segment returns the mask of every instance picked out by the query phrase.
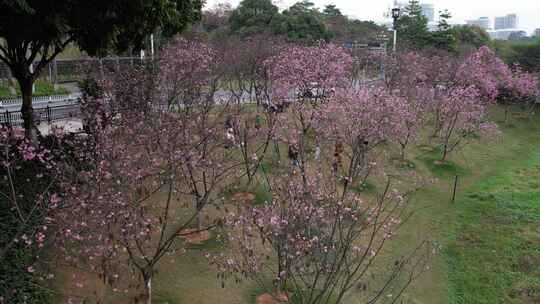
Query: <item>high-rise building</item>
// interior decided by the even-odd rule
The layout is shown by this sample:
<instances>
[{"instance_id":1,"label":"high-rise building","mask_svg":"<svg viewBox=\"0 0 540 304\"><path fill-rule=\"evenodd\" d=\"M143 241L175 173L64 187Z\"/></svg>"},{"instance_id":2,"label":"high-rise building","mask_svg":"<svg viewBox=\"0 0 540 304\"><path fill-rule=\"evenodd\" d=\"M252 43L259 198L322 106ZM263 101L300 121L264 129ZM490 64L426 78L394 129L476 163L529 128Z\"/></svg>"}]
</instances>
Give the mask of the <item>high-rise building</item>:
<instances>
[{"instance_id":1,"label":"high-rise building","mask_svg":"<svg viewBox=\"0 0 540 304\"><path fill-rule=\"evenodd\" d=\"M467 19L466 24L472 26L477 26L482 28L486 30L488 30L492 27L490 25L490 21L489 17L480 17L480 18L473 20L468 20Z\"/></svg>"},{"instance_id":2,"label":"high-rise building","mask_svg":"<svg viewBox=\"0 0 540 304\"><path fill-rule=\"evenodd\" d=\"M536 37L540 37L540 28L537 28L534 32L534 36Z\"/></svg>"},{"instance_id":3,"label":"high-rise building","mask_svg":"<svg viewBox=\"0 0 540 304\"><path fill-rule=\"evenodd\" d=\"M401 1L395 0L393 6L394 8L398 7L396 8L404 9L408 6L408 2L404 1Z\"/></svg>"},{"instance_id":4,"label":"high-rise building","mask_svg":"<svg viewBox=\"0 0 540 304\"><path fill-rule=\"evenodd\" d=\"M499 17L495 17L494 28L495 30L506 29L513 29L517 28L518 24L518 19L516 14L507 14L509 15Z\"/></svg>"},{"instance_id":5,"label":"high-rise building","mask_svg":"<svg viewBox=\"0 0 540 304\"><path fill-rule=\"evenodd\" d=\"M518 39L522 37L526 37L526 32L521 30L515 29L500 29L498 30L488 31L488 33L492 39L497 40L501 40Z\"/></svg>"},{"instance_id":6,"label":"high-rise building","mask_svg":"<svg viewBox=\"0 0 540 304\"><path fill-rule=\"evenodd\" d=\"M435 12L434 5L432 4L424 3L420 5L422 10L422 14L426 17L429 23L431 23L435 21Z\"/></svg>"}]
</instances>

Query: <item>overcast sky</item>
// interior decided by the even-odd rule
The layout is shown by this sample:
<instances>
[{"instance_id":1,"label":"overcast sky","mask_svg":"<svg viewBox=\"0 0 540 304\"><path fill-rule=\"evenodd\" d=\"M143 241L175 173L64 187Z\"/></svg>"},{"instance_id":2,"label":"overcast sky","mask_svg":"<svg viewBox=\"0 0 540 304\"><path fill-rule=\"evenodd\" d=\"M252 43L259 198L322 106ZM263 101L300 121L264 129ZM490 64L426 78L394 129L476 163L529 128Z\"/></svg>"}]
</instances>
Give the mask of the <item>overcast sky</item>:
<instances>
[{"instance_id":1,"label":"overcast sky","mask_svg":"<svg viewBox=\"0 0 540 304\"><path fill-rule=\"evenodd\" d=\"M493 24L493 17L514 13L518 15L519 28L531 33L535 28L540 28L540 0L428 0L420 2L434 4L436 12L443 9L449 9L454 17L452 23L464 23L464 20L471 19L475 19L482 16L486 16L491 18ZM364 20L384 21L383 13L393 4L393 0L311 0L319 7L323 7L327 4L335 4L344 14ZM217 3L229 2L233 7L239 4L240 0L207 0L207 7L211 7ZM281 8L286 8L299 0L273 0Z\"/></svg>"}]
</instances>

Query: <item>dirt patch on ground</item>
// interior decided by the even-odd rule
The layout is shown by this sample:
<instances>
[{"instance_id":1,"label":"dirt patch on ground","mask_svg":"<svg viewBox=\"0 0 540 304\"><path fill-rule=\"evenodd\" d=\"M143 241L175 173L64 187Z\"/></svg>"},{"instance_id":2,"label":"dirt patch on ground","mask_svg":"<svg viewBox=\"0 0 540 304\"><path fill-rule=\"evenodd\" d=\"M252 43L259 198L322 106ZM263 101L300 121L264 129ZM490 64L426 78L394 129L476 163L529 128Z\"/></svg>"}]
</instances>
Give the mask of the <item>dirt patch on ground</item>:
<instances>
[{"instance_id":1,"label":"dirt patch on ground","mask_svg":"<svg viewBox=\"0 0 540 304\"><path fill-rule=\"evenodd\" d=\"M94 299L97 301L102 301L105 297L106 287L102 279L96 275L76 269L68 267L69 272L66 273L62 279L65 287L65 293L62 294L60 298L62 302L60 303L66 303L71 300L82 301L86 299Z\"/></svg>"},{"instance_id":2,"label":"dirt patch on ground","mask_svg":"<svg viewBox=\"0 0 540 304\"><path fill-rule=\"evenodd\" d=\"M257 304L277 304L288 303L289 298L287 294L283 293L280 294L276 296L266 293L263 294L257 297Z\"/></svg>"},{"instance_id":3,"label":"dirt patch on ground","mask_svg":"<svg viewBox=\"0 0 540 304\"><path fill-rule=\"evenodd\" d=\"M206 230L202 231L198 231L198 230L193 228L191 229L185 229L180 232L179 235L182 238L188 243L193 244L200 244L210 239L210 232Z\"/></svg>"},{"instance_id":4,"label":"dirt patch on ground","mask_svg":"<svg viewBox=\"0 0 540 304\"><path fill-rule=\"evenodd\" d=\"M239 203L245 204L247 205L252 204L255 199L255 195L253 193L249 192L237 192L239 193L235 193L232 197L232 200Z\"/></svg>"}]
</instances>

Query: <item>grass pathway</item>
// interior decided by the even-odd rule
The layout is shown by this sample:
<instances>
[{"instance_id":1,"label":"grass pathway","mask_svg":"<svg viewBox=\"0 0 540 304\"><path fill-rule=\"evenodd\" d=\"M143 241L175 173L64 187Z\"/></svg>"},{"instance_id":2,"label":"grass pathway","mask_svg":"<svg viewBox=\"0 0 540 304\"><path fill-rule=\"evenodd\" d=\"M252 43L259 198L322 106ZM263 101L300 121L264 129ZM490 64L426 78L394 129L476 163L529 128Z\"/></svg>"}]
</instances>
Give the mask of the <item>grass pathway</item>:
<instances>
[{"instance_id":1,"label":"grass pathway","mask_svg":"<svg viewBox=\"0 0 540 304\"><path fill-rule=\"evenodd\" d=\"M506 149L500 151L505 157L497 157L492 164L489 174L471 185L461 196L456 204L453 219L447 230L448 243L444 251L444 257L447 265L449 304L464 303L487 303L491 304L504 303L540 303L540 132L538 116L529 120L517 122L514 127L504 129L503 145Z\"/></svg>"}]
</instances>

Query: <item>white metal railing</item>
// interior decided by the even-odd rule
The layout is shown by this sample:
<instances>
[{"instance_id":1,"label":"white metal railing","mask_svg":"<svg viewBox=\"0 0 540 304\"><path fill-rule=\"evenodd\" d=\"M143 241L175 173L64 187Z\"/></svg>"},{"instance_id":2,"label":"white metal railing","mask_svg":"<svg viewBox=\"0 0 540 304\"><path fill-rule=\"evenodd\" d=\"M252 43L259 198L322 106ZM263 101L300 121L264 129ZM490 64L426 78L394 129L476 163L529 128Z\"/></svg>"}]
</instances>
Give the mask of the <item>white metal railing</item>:
<instances>
[{"instance_id":1,"label":"white metal railing","mask_svg":"<svg viewBox=\"0 0 540 304\"><path fill-rule=\"evenodd\" d=\"M32 98L32 104L46 103L67 102L73 102L77 100L81 96L78 94L70 94L68 95L61 95L41 96L37 96ZM22 98L18 98L0 99L0 106L7 106L22 105Z\"/></svg>"},{"instance_id":2,"label":"white metal railing","mask_svg":"<svg viewBox=\"0 0 540 304\"><path fill-rule=\"evenodd\" d=\"M53 121L64 119L68 119L78 117L80 113L80 106L77 102L73 104L68 104L57 106L48 106L45 108L34 109L34 122L37 123L45 122L49 123ZM0 125L19 126L23 124L23 120L21 111L19 110L10 111L6 109L5 111L0 111Z\"/></svg>"}]
</instances>

